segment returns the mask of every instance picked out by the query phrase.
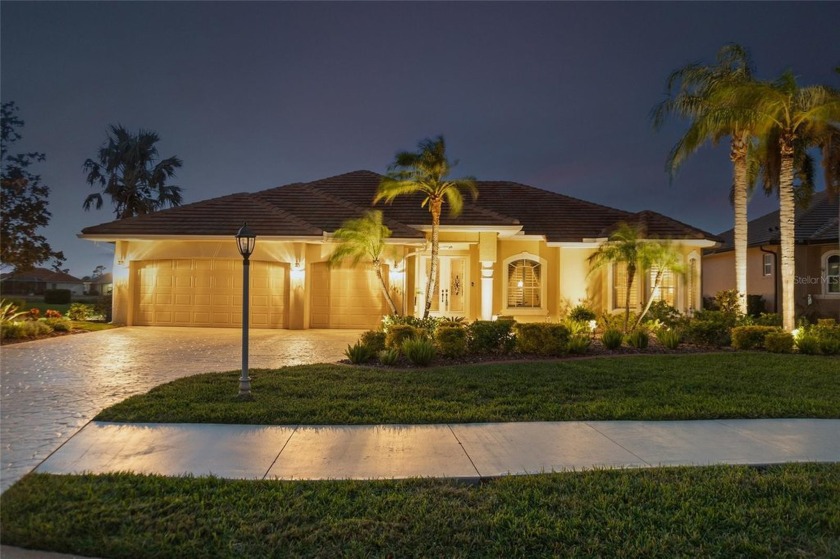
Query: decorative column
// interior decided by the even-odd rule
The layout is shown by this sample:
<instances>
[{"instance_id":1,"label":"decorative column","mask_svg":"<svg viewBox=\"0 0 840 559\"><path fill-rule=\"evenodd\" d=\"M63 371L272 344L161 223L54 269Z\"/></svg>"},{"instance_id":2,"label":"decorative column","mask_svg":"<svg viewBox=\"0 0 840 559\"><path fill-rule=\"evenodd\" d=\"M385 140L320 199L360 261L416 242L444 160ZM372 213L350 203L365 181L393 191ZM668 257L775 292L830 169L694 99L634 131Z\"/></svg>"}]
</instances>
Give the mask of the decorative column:
<instances>
[{"instance_id":1,"label":"decorative column","mask_svg":"<svg viewBox=\"0 0 840 559\"><path fill-rule=\"evenodd\" d=\"M493 279L494 266L497 259L497 233L493 232L481 232L479 235L479 260L481 263L481 320L491 320L493 312L494 277Z\"/></svg>"}]
</instances>

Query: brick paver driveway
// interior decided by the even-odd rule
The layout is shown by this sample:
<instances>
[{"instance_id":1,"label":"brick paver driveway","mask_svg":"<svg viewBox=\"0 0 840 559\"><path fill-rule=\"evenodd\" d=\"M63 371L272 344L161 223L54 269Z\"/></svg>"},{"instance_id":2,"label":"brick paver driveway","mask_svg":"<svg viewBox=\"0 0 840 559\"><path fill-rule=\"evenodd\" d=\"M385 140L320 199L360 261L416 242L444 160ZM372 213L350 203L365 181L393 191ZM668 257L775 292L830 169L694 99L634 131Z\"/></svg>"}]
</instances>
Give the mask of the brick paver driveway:
<instances>
[{"instance_id":1,"label":"brick paver driveway","mask_svg":"<svg viewBox=\"0 0 840 559\"><path fill-rule=\"evenodd\" d=\"M33 468L104 408L135 394L142 393L159 384L181 377L203 372L234 370L241 368L241 331L236 329L127 327L117 329L3 346L1 351L2 397L0 404L0 438L2 458L0 473L0 490L4 490ZM343 358L343 350L360 336L359 330L250 330L250 368L268 368L305 363L334 362Z\"/></svg>"}]
</instances>

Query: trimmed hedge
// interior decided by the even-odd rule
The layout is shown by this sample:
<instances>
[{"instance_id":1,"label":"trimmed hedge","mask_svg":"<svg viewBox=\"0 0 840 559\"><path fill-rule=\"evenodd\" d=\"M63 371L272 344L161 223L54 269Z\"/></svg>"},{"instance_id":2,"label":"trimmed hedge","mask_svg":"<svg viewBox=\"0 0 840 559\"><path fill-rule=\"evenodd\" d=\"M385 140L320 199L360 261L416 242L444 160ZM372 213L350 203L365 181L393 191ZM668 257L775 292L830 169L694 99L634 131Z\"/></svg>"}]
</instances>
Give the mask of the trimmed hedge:
<instances>
[{"instance_id":1,"label":"trimmed hedge","mask_svg":"<svg viewBox=\"0 0 840 559\"><path fill-rule=\"evenodd\" d=\"M435 332L435 342L440 354L446 357L456 358L464 356L467 351L467 332L464 328L448 325L444 327L442 323Z\"/></svg>"},{"instance_id":2,"label":"trimmed hedge","mask_svg":"<svg viewBox=\"0 0 840 559\"><path fill-rule=\"evenodd\" d=\"M731 332L732 344L734 348L742 350L759 349L764 348L765 338L769 333L779 332L779 328L772 326L767 326L755 325L753 326L742 326L733 328Z\"/></svg>"},{"instance_id":3,"label":"trimmed hedge","mask_svg":"<svg viewBox=\"0 0 840 559\"><path fill-rule=\"evenodd\" d=\"M773 353L792 353L794 346L794 339L791 333L777 330L769 333L764 337L763 343L766 350Z\"/></svg>"},{"instance_id":4,"label":"trimmed hedge","mask_svg":"<svg viewBox=\"0 0 840 559\"><path fill-rule=\"evenodd\" d=\"M513 334L513 329L515 321L511 319L501 319L494 321L476 321L472 323L467 327L468 337L468 352L473 353L484 354L488 353L497 354L507 354L511 352L515 346L515 338Z\"/></svg>"},{"instance_id":5,"label":"trimmed hedge","mask_svg":"<svg viewBox=\"0 0 840 559\"><path fill-rule=\"evenodd\" d=\"M405 341L418 337L423 330L407 324L395 324L390 327L385 339L385 346L388 348L402 348Z\"/></svg>"},{"instance_id":6,"label":"trimmed hedge","mask_svg":"<svg viewBox=\"0 0 840 559\"><path fill-rule=\"evenodd\" d=\"M562 324L542 323L523 323L515 325L516 339L516 348L521 353L541 355L561 355L567 353L569 349L570 332L569 328Z\"/></svg>"}]
</instances>

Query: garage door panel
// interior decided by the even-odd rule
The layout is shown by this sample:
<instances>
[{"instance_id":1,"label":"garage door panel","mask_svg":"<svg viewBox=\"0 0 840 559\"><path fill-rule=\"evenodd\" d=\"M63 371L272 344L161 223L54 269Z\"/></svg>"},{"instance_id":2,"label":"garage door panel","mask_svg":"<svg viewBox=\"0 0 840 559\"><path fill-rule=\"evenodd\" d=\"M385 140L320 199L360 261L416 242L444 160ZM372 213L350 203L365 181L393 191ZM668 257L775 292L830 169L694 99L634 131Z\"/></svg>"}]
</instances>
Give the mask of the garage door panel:
<instances>
[{"instance_id":1,"label":"garage door panel","mask_svg":"<svg viewBox=\"0 0 840 559\"><path fill-rule=\"evenodd\" d=\"M361 265L355 268L347 266L329 268L324 262L312 266L312 284L319 287L312 292L311 301L310 325L316 328L374 328L378 326L384 313L382 296L378 279L373 271Z\"/></svg>"},{"instance_id":2,"label":"garage door panel","mask_svg":"<svg viewBox=\"0 0 840 559\"><path fill-rule=\"evenodd\" d=\"M241 327L242 299L242 262L234 260L185 260L167 261L143 261L137 264L136 284L135 323L142 325L183 325L227 327ZM285 328L286 285L287 266L283 264L254 261L251 265L250 308L250 323L254 328Z\"/></svg>"}]
</instances>

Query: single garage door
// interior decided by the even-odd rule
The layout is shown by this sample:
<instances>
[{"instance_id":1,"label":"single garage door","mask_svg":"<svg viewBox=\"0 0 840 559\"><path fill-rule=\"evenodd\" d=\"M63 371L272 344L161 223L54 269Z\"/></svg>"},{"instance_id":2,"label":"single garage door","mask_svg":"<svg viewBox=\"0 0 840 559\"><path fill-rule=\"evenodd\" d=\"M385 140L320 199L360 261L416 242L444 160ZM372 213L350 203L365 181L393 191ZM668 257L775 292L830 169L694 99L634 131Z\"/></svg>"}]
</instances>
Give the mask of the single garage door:
<instances>
[{"instance_id":1,"label":"single garage door","mask_svg":"<svg viewBox=\"0 0 840 559\"><path fill-rule=\"evenodd\" d=\"M376 328L387 311L378 279L373 271L361 264L355 268L347 266L329 268L326 263L317 263L312 266L312 290L310 324L312 328ZM387 274L387 269L383 269L383 273Z\"/></svg>"},{"instance_id":2,"label":"single garage door","mask_svg":"<svg viewBox=\"0 0 840 559\"><path fill-rule=\"evenodd\" d=\"M241 327L242 299L242 260L183 259L179 260L155 260L139 262L136 269L134 323L138 325L171 326ZM252 261L250 273L250 326L256 328L286 328L286 282L288 268L286 264Z\"/></svg>"}]
</instances>

